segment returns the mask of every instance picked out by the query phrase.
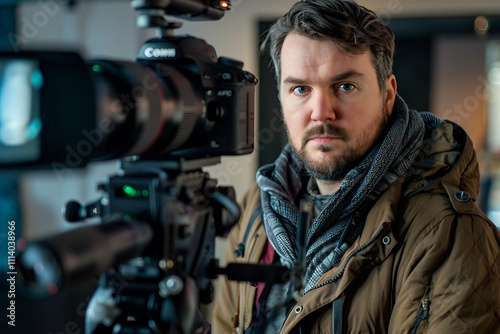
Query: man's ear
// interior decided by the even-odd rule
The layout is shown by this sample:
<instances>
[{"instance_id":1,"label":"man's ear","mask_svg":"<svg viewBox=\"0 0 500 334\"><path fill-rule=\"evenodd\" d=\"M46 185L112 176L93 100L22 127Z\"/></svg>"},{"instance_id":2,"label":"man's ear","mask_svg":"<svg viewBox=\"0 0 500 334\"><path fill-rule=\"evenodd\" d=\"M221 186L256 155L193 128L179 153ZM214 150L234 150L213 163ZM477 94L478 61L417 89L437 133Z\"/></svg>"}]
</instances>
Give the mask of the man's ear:
<instances>
[{"instance_id":1,"label":"man's ear","mask_svg":"<svg viewBox=\"0 0 500 334\"><path fill-rule=\"evenodd\" d=\"M394 74L391 74L387 80L386 81L385 101L387 113L387 117L391 116L393 109L395 101L395 99L397 91L397 83Z\"/></svg>"}]
</instances>

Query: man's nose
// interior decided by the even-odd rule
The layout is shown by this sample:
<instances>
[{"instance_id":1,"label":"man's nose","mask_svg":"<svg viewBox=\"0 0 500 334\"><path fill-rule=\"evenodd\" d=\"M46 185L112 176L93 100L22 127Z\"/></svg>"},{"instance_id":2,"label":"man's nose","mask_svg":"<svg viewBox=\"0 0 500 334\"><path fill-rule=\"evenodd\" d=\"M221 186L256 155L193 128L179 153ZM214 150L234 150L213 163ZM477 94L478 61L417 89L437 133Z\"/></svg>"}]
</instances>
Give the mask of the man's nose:
<instances>
[{"instance_id":1,"label":"man's nose","mask_svg":"<svg viewBox=\"0 0 500 334\"><path fill-rule=\"evenodd\" d=\"M330 120L331 122L337 118L336 109L336 102L334 97L327 93L316 93L312 100L312 104L311 119L314 121L322 122Z\"/></svg>"}]
</instances>

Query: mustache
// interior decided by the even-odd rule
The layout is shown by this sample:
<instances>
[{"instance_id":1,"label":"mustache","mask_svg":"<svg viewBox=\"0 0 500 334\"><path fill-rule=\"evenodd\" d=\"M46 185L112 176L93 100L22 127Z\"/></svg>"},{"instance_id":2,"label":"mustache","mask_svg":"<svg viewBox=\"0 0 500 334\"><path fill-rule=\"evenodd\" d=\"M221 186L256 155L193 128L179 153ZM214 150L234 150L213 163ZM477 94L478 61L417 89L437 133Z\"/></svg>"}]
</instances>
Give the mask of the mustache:
<instances>
[{"instance_id":1,"label":"mustache","mask_svg":"<svg viewBox=\"0 0 500 334\"><path fill-rule=\"evenodd\" d=\"M305 145L307 141L319 135L325 135L335 137L342 139L347 139L348 137L347 133L342 129L334 127L330 124L324 123L308 131L303 138L303 140L302 144Z\"/></svg>"}]
</instances>

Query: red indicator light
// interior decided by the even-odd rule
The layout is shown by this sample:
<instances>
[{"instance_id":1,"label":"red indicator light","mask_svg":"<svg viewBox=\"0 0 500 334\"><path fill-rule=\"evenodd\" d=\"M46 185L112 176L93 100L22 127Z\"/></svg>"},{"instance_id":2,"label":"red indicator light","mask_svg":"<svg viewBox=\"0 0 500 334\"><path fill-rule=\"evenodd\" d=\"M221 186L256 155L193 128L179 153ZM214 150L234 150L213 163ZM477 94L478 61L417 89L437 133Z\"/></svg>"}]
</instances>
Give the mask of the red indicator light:
<instances>
[{"instance_id":1,"label":"red indicator light","mask_svg":"<svg viewBox=\"0 0 500 334\"><path fill-rule=\"evenodd\" d=\"M56 295L57 294L59 289L58 288L55 284L51 283L49 283L47 287L47 291L52 295Z\"/></svg>"}]
</instances>

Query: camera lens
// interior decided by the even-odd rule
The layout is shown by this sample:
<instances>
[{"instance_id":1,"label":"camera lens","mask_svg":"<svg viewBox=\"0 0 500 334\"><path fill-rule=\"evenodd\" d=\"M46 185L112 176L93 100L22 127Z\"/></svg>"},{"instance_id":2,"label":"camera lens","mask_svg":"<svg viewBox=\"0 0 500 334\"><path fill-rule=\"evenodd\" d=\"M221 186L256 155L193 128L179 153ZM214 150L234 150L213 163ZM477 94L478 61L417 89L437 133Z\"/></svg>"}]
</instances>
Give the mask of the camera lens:
<instances>
[{"instance_id":1,"label":"camera lens","mask_svg":"<svg viewBox=\"0 0 500 334\"><path fill-rule=\"evenodd\" d=\"M109 158L136 155L148 158L159 158L184 146L189 146L189 142L196 142L198 138L202 138L209 130L205 123L205 106L201 88L193 86L195 81L188 78L174 67L165 64L143 65L137 63L102 61L93 61L90 65L97 83L97 93L99 122L107 124L107 130L106 137L100 149L102 158Z\"/></svg>"}]
</instances>

